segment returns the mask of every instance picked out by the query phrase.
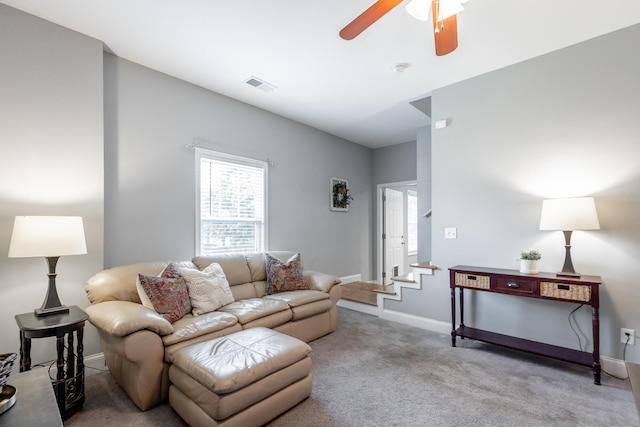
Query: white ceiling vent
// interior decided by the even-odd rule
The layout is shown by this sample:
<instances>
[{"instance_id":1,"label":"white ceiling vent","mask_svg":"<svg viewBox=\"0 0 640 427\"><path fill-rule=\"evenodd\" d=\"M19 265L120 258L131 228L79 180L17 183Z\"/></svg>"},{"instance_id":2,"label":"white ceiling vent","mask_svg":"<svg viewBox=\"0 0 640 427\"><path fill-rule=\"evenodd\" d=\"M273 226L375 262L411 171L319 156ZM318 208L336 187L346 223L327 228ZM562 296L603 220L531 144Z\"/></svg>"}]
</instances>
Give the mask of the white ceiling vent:
<instances>
[{"instance_id":1,"label":"white ceiling vent","mask_svg":"<svg viewBox=\"0 0 640 427\"><path fill-rule=\"evenodd\" d=\"M265 92L271 92L277 88L273 85L268 83L254 76L252 76L247 80L244 82L248 84L261 90Z\"/></svg>"}]
</instances>

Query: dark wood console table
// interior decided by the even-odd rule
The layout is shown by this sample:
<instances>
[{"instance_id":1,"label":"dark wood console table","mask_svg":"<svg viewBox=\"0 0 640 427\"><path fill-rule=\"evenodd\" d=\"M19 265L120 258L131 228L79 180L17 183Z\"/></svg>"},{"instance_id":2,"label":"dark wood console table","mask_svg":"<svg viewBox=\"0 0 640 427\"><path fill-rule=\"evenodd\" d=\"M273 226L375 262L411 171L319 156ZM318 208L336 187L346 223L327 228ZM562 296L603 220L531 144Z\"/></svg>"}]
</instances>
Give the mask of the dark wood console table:
<instances>
[{"instance_id":1,"label":"dark wood console table","mask_svg":"<svg viewBox=\"0 0 640 427\"><path fill-rule=\"evenodd\" d=\"M77 306L71 306L68 313L58 314L38 317L32 312L16 315L15 318L20 330L20 372L29 371L31 367L31 339L49 337L56 337L57 358L56 362L57 374L56 378L52 380L52 384L62 418L66 419L84 403L84 371L83 348L83 330L85 322L88 318L87 314ZM68 340L65 347L65 335Z\"/></svg>"},{"instance_id":2,"label":"dark wood console table","mask_svg":"<svg viewBox=\"0 0 640 427\"><path fill-rule=\"evenodd\" d=\"M4 413L0 415L0 427L34 426L43 427L63 427L63 423L59 411L55 395L52 389L47 369L43 368L39 368L27 372L13 373L9 376L8 383L17 389L16 400L15 404L8 410Z\"/></svg>"},{"instance_id":3,"label":"dark wood console table","mask_svg":"<svg viewBox=\"0 0 640 427\"><path fill-rule=\"evenodd\" d=\"M594 383L599 385L601 381L601 367L599 357L599 289L601 278L597 276L582 276L578 278L562 277L552 273L524 274L516 270L499 269L465 266L450 267L451 306L452 320L452 346L456 347L456 337L468 338L574 363L593 368ZM581 351L523 339L469 327L464 325L464 301L463 294L465 289L506 294L516 296L586 304L592 307L592 325L593 353ZM460 325L456 329L456 304L455 289L459 289Z\"/></svg>"}]
</instances>

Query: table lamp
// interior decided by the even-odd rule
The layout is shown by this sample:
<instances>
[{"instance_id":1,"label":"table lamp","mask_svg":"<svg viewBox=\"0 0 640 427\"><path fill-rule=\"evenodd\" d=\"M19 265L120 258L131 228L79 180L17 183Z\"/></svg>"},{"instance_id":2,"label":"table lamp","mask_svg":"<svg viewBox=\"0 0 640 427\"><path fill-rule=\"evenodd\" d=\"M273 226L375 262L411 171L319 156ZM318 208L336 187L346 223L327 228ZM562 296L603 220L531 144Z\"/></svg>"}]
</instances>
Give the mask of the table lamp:
<instances>
[{"instance_id":1,"label":"table lamp","mask_svg":"<svg viewBox=\"0 0 640 427\"><path fill-rule=\"evenodd\" d=\"M16 216L9 250L8 257L45 257L49 268L48 276L49 280L47 292L41 308L34 310L36 317L69 312L69 308L61 304L56 287L56 265L60 256L86 254L87 252L82 218L71 216Z\"/></svg>"},{"instance_id":2,"label":"table lamp","mask_svg":"<svg viewBox=\"0 0 640 427\"><path fill-rule=\"evenodd\" d=\"M551 199L543 201L540 222L540 230L559 230L563 231L565 238L565 259L562 271L557 273L558 276L576 277L580 277L580 274L575 272L570 253L571 247L570 243L572 231L577 230L595 230L600 228L594 200L591 196L575 198Z\"/></svg>"}]
</instances>

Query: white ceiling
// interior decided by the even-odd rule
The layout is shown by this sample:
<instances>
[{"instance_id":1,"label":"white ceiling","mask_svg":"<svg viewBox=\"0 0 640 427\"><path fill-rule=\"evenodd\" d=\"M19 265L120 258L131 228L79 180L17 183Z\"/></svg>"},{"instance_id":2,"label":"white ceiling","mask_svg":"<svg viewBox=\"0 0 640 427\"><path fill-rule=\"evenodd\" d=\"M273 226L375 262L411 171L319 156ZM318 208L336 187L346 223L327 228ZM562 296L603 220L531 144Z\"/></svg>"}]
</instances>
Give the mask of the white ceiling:
<instances>
[{"instance_id":1,"label":"white ceiling","mask_svg":"<svg viewBox=\"0 0 640 427\"><path fill-rule=\"evenodd\" d=\"M431 23L414 20L404 9L405 1L352 41L345 41L338 36L339 30L372 4L372 0L0 0L8 5L103 41L107 49L121 57L363 145L374 148L415 140L415 129L430 124L430 119L408 103L427 97L437 88L580 42L640 22L640 0L470 0L458 18L459 48L445 57L435 57ZM267 93L244 83L253 75L277 87L275 91ZM397 62L411 65L402 73L394 72L392 68ZM637 52L638 46L629 46L630 52Z\"/></svg>"}]
</instances>

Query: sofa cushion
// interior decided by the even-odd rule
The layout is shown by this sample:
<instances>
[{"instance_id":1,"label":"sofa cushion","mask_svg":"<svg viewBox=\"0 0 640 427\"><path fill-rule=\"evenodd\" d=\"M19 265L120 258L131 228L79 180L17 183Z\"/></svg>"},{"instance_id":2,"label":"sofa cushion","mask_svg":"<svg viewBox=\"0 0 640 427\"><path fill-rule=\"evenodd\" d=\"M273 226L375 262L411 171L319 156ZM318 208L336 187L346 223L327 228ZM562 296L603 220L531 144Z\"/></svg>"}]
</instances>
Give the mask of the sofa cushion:
<instances>
[{"instance_id":1,"label":"sofa cushion","mask_svg":"<svg viewBox=\"0 0 640 427\"><path fill-rule=\"evenodd\" d=\"M193 308L191 313L198 315L210 312L215 310L234 301L234 299L224 272L218 263L212 263L203 270L181 268L180 272L186 281L188 289L188 294Z\"/></svg>"},{"instance_id":2,"label":"sofa cushion","mask_svg":"<svg viewBox=\"0 0 640 427\"><path fill-rule=\"evenodd\" d=\"M237 317L239 322L244 325L259 318L263 317L282 311L289 310L288 305L284 302L276 299L256 298L236 301L219 309L219 311L232 314Z\"/></svg>"},{"instance_id":3,"label":"sofa cushion","mask_svg":"<svg viewBox=\"0 0 640 427\"><path fill-rule=\"evenodd\" d=\"M161 277L138 274L138 281L152 304L154 310L167 320L172 323L180 319L192 310L185 280L182 277L174 278Z\"/></svg>"},{"instance_id":4,"label":"sofa cushion","mask_svg":"<svg viewBox=\"0 0 640 427\"><path fill-rule=\"evenodd\" d=\"M303 269L300 254L296 254L284 262L266 252L265 257L267 284L267 288L266 292L268 295L280 292L309 289L308 285L303 276Z\"/></svg>"},{"instance_id":5,"label":"sofa cushion","mask_svg":"<svg viewBox=\"0 0 640 427\"><path fill-rule=\"evenodd\" d=\"M198 269L203 270L212 263L216 263L220 265L225 274L230 286L251 282L251 273L249 269L245 255L239 254L219 254L221 255L205 256L201 256L193 258L193 262L197 267Z\"/></svg>"},{"instance_id":6,"label":"sofa cushion","mask_svg":"<svg viewBox=\"0 0 640 427\"><path fill-rule=\"evenodd\" d=\"M309 304L316 301L325 300L329 300L329 295L328 293L315 290L299 290L301 291L289 292L284 292L265 296L266 299L274 299L286 302L291 307L296 307L302 305Z\"/></svg>"},{"instance_id":7,"label":"sofa cushion","mask_svg":"<svg viewBox=\"0 0 640 427\"><path fill-rule=\"evenodd\" d=\"M271 329L275 329L285 324L293 319L293 314L292 310L288 309L258 318L247 323L241 324L242 329L247 329L259 326Z\"/></svg>"},{"instance_id":8,"label":"sofa cushion","mask_svg":"<svg viewBox=\"0 0 640 427\"><path fill-rule=\"evenodd\" d=\"M254 282L266 281L266 266L264 253L256 253L245 256L251 273L251 281ZM297 252L285 251L268 251L269 255L282 261L285 261L292 257Z\"/></svg>"},{"instance_id":9,"label":"sofa cushion","mask_svg":"<svg viewBox=\"0 0 640 427\"><path fill-rule=\"evenodd\" d=\"M308 318L322 313L326 313L330 311L332 307L332 303L330 299L326 299L324 300L316 301L312 303L296 306L291 309L292 313L292 320L295 321Z\"/></svg>"},{"instance_id":10,"label":"sofa cushion","mask_svg":"<svg viewBox=\"0 0 640 427\"><path fill-rule=\"evenodd\" d=\"M237 318L231 314L215 311L196 316L189 314L172 324L174 330L171 334L163 336L163 342L166 347L180 342L187 341L206 334L224 329L234 325L238 323Z\"/></svg>"}]
</instances>

